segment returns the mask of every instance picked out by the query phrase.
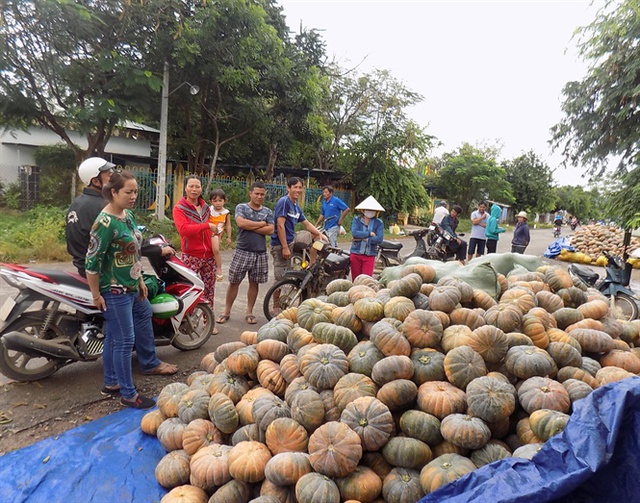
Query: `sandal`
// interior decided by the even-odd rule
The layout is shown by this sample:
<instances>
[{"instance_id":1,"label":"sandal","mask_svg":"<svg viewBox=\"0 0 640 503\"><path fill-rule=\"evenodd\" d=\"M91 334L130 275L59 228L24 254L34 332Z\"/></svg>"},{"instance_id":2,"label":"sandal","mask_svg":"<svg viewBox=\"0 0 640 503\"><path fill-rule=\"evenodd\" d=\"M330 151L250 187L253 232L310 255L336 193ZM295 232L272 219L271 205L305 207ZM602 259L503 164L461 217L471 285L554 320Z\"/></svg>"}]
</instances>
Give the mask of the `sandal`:
<instances>
[{"instance_id":1,"label":"sandal","mask_svg":"<svg viewBox=\"0 0 640 503\"><path fill-rule=\"evenodd\" d=\"M223 324L227 322L230 318L230 316L228 315L221 315L215 320L217 324Z\"/></svg>"},{"instance_id":2,"label":"sandal","mask_svg":"<svg viewBox=\"0 0 640 503\"><path fill-rule=\"evenodd\" d=\"M212 335L217 335L219 334L219 330L216 328L214 328L212 332Z\"/></svg>"},{"instance_id":3,"label":"sandal","mask_svg":"<svg viewBox=\"0 0 640 503\"><path fill-rule=\"evenodd\" d=\"M177 366L166 362L161 362L158 366L149 371L143 372L144 375L162 375L166 376L175 374L179 370Z\"/></svg>"},{"instance_id":4,"label":"sandal","mask_svg":"<svg viewBox=\"0 0 640 503\"><path fill-rule=\"evenodd\" d=\"M245 319L248 324L256 324L257 322L256 317L253 315L246 315Z\"/></svg>"}]
</instances>

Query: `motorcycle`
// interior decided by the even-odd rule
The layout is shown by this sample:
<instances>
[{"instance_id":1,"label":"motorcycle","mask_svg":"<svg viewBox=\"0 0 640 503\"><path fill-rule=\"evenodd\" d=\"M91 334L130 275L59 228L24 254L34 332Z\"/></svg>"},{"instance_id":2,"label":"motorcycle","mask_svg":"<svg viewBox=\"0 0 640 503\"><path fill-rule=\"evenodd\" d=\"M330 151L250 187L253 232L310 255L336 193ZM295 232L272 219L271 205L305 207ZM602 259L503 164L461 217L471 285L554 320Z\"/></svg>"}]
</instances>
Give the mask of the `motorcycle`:
<instances>
[{"instance_id":1,"label":"motorcycle","mask_svg":"<svg viewBox=\"0 0 640 503\"><path fill-rule=\"evenodd\" d=\"M456 255L451 249L451 244L456 238L450 233L434 222L432 222L428 228L414 230L407 233L416 240L416 245L413 251L409 254L402 257L399 253L403 246L401 243L384 240L380 244L374 271L374 275L379 274L384 268L403 264L406 260L412 257L419 257L433 260L446 261L454 259ZM425 236L427 236L427 243L425 243Z\"/></svg>"},{"instance_id":2,"label":"motorcycle","mask_svg":"<svg viewBox=\"0 0 640 503\"><path fill-rule=\"evenodd\" d=\"M629 242L627 238L631 234L625 233L625 249L622 257L603 252L608 262L605 269L606 275L603 279L591 268L583 265L571 264L568 269L569 275L581 281L588 287L594 287L610 299L612 310L625 320L630 321L638 318L639 311L638 304L640 298L629 286L632 268L632 264L628 262L629 255L625 252Z\"/></svg>"},{"instance_id":3,"label":"motorcycle","mask_svg":"<svg viewBox=\"0 0 640 503\"><path fill-rule=\"evenodd\" d=\"M291 249L290 266L292 270L302 270L307 268L311 260L310 250L313 237L309 231L303 230L297 232ZM325 223L337 217L333 216L323 222L317 227L318 231L322 234L329 240L329 237L325 227Z\"/></svg>"},{"instance_id":4,"label":"motorcycle","mask_svg":"<svg viewBox=\"0 0 640 503\"><path fill-rule=\"evenodd\" d=\"M559 238L561 235L561 224L556 222L554 225L553 237L555 238Z\"/></svg>"},{"instance_id":5,"label":"motorcycle","mask_svg":"<svg viewBox=\"0 0 640 503\"><path fill-rule=\"evenodd\" d=\"M385 240L380 243L376 260L375 270L381 270L390 266L396 266L402 264L410 257L417 257L430 258L427 254L427 246L424 239L427 235L432 236L438 226L433 222L428 228L418 229L410 231L407 234L415 239L416 243L415 249L409 254L405 256L400 255L400 251L403 247L403 243Z\"/></svg>"},{"instance_id":6,"label":"motorcycle","mask_svg":"<svg viewBox=\"0 0 640 503\"><path fill-rule=\"evenodd\" d=\"M341 278L347 278L350 272L350 266L349 253L339 248L335 248L322 241L316 241L311 244L317 253L316 261L302 270L286 270L282 279L274 284L267 292L264 299L263 306L265 317L270 320L286 309L297 306L306 299L324 295L327 284L334 279Z\"/></svg>"},{"instance_id":7,"label":"motorcycle","mask_svg":"<svg viewBox=\"0 0 640 503\"><path fill-rule=\"evenodd\" d=\"M16 296L7 298L0 312L0 370L5 376L18 381L34 381L48 377L64 366L74 362L98 360L103 351L105 321L103 313L94 306L91 293L85 278L75 273L3 263L0 267L0 276L10 285L18 290ZM200 277L177 257L163 258L159 252L147 255L152 267L165 291L151 299L155 341L157 346L170 344L181 350L194 350L205 344L212 334L215 324L212 308L203 298L204 285ZM162 235L150 238L149 243L156 251L169 244Z\"/></svg>"}]
</instances>

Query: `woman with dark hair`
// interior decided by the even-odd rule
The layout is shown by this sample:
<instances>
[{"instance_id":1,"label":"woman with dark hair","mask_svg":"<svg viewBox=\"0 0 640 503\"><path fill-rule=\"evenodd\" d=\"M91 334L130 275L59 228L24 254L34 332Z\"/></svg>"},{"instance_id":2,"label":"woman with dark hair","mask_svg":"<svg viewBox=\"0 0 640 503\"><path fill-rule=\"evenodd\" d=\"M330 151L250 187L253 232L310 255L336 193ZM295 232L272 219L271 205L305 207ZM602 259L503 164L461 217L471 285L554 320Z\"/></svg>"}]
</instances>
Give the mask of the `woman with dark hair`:
<instances>
[{"instance_id":1,"label":"woman with dark hair","mask_svg":"<svg viewBox=\"0 0 640 503\"><path fill-rule=\"evenodd\" d=\"M202 196L202 185L198 176L190 175L185 178L185 196L174 206L172 216L181 240L182 260L193 270L199 274L205 286L204 295L213 308L214 302L217 266L216 264L212 247L212 232L216 232L216 225L210 222L210 208ZM214 328L213 335L218 334L218 329Z\"/></svg>"},{"instance_id":2,"label":"woman with dark hair","mask_svg":"<svg viewBox=\"0 0 640 503\"><path fill-rule=\"evenodd\" d=\"M141 245L142 237L137 227L132 210L138 195L138 187L134 176L127 171L113 173L103 188L103 197L109 202L98 215L92 227L85 265L87 279L96 307L103 311L109 329L106 331L103 352L104 380L103 395L120 395L122 405L138 409L148 409L155 405L154 400L138 394L133 382L131 360L136 334L146 332L146 336L153 332L151 307L147 298L147 288L142 277ZM136 302L137 295L144 302Z\"/></svg>"}]
</instances>

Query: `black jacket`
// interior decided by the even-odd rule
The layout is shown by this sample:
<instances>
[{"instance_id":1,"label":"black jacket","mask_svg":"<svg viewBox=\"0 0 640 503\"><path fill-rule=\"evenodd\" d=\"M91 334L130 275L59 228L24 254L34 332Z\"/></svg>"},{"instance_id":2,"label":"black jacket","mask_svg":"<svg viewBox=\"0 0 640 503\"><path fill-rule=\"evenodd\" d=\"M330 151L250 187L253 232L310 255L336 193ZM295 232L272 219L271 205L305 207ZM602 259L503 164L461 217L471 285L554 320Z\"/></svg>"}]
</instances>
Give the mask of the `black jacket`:
<instances>
[{"instance_id":1,"label":"black jacket","mask_svg":"<svg viewBox=\"0 0 640 503\"><path fill-rule=\"evenodd\" d=\"M93 189L86 187L81 194L74 200L69 208L66 219L65 235L66 235L67 250L72 257L74 266L78 269L79 274L85 276L85 260L88 247L91 228L96 218L102 209L109 203L103 198L101 193Z\"/></svg>"}]
</instances>

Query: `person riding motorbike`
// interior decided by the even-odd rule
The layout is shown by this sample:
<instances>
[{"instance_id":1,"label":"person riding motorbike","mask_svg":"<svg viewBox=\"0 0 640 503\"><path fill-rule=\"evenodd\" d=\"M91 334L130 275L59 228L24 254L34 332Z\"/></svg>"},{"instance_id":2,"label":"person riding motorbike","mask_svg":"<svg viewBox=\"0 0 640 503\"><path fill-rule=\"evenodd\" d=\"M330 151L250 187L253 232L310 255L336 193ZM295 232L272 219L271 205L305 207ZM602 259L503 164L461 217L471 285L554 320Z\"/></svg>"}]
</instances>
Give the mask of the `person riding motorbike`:
<instances>
[{"instance_id":1,"label":"person riding motorbike","mask_svg":"<svg viewBox=\"0 0 640 503\"><path fill-rule=\"evenodd\" d=\"M561 234L562 218L560 215L556 215L554 222L554 237L559 237Z\"/></svg>"},{"instance_id":2,"label":"person riding motorbike","mask_svg":"<svg viewBox=\"0 0 640 503\"><path fill-rule=\"evenodd\" d=\"M444 217L440 224L442 228L450 233L455 239L449 246L452 253L455 253L456 257L460 263L464 265L467 252L467 242L459 238L456 233L456 229L458 225L458 217L462 212L462 208L458 205L454 205L451 209L450 214Z\"/></svg>"}]
</instances>

